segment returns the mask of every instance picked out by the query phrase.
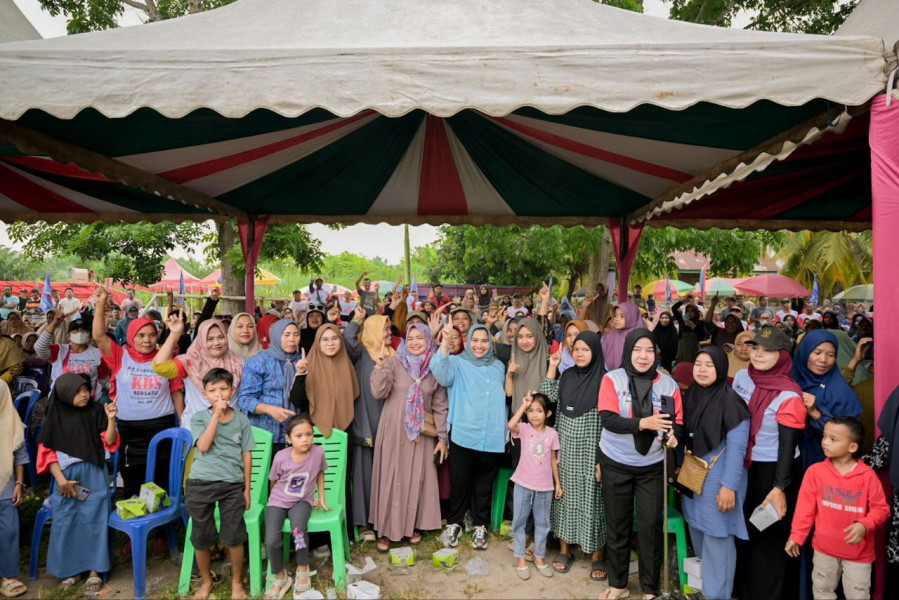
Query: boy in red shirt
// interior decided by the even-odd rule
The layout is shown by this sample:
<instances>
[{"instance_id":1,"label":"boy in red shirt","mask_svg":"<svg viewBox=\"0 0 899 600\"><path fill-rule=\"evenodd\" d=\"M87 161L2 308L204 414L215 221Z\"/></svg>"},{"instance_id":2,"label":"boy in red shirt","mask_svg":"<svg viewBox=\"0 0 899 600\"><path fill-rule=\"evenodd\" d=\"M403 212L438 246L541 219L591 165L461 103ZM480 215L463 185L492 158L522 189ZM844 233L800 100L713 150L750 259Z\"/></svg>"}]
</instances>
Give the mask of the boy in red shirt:
<instances>
[{"instance_id":1,"label":"boy in red shirt","mask_svg":"<svg viewBox=\"0 0 899 600\"><path fill-rule=\"evenodd\" d=\"M825 425L822 447L827 460L810 467L803 478L792 523L792 530L785 549L790 556L797 557L813 525L815 529L812 542L814 553L812 579L814 599L837 599L836 590L841 574L844 593L847 598L866 599L870 597L871 566L875 559L874 530L884 525L890 516L890 511L880 482L872 469L854 457L864 437L864 429L859 421L851 417L837 416Z\"/></svg>"}]
</instances>

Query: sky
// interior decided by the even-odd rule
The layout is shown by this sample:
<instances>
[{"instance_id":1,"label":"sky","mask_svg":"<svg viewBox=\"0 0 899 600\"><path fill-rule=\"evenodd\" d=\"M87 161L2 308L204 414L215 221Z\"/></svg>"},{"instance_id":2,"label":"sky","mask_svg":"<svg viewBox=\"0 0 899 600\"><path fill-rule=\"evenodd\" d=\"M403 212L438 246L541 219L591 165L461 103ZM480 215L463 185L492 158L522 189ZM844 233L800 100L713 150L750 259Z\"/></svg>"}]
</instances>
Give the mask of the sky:
<instances>
[{"instance_id":1,"label":"sky","mask_svg":"<svg viewBox=\"0 0 899 600\"><path fill-rule=\"evenodd\" d=\"M335 254L346 251L371 258L378 256L393 264L399 263L403 257L404 238L402 226L378 225L354 225L340 231L332 231L322 225L310 225L311 233L321 240L324 253ZM56 37L66 35L66 18L62 15L54 17L40 7L38 0L14 0L24 14L43 37ZM436 241L438 228L430 226L410 227L410 244L412 248ZM645 13L660 17L668 17L668 7L660 0L644 0ZM124 26L141 24L141 12L127 6L120 24ZM0 244L18 249L8 238L5 226L0 223ZM199 257L199 252L189 250L185 253Z\"/></svg>"}]
</instances>

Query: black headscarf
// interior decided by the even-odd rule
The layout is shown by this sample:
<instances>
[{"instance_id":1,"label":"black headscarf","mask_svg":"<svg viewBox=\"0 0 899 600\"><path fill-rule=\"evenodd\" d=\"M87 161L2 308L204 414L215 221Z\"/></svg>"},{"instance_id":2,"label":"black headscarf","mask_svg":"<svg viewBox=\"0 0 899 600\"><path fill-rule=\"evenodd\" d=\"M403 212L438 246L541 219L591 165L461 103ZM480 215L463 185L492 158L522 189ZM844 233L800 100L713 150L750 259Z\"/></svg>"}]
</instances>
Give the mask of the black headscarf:
<instances>
[{"instance_id":1,"label":"black headscarf","mask_svg":"<svg viewBox=\"0 0 899 600\"><path fill-rule=\"evenodd\" d=\"M586 330L578 335L574 342L582 341L590 348L592 355L591 362L586 366L582 368L575 365L565 370L560 379L559 388L560 406L559 410L567 417L572 418L579 417L598 405L598 398L601 381L605 371L601 342L599 334Z\"/></svg>"},{"instance_id":2,"label":"black headscarf","mask_svg":"<svg viewBox=\"0 0 899 600\"><path fill-rule=\"evenodd\" d=\"M99 466L105 464L105 450L99 434L107 429L107 418L101 404L91 398L85 407L76 407L73 403L75 397L83 385L91 390L91 383L88 375L68 373L62 375L56 379L49 398L49 408L39 435L38 442L51 449Z\"/></svg>"},{"instance_id":3,"label":"black headscarf","mask_svg":"<svg viewBox=\"0 0 899 600\"><path fill-rule=\"evenodd\" d=\"M656 341L652 333L648 329L640 328L628 332L623 345L622 367L628 375L629 385L632 402L632 417L639 419L653 414L652 395L653 384L657 376L655 362L646 372L639 372L632 363L632 353L635 345L640 339L647 338L652 342L655 348ZM657 435L655 431L642 431L634 434L635 449L642 455L646 455Z\"/></svg>"},{"instance_id":4,"label":"black headscarf","mask_svg":"<svg viewBox=\"0 0 899 600\"><path fill-rule=\"evenodd\" d=\"M751 417L745 401L727 384L728 359L724 351L716 346L709 346L700 350L699 354L707 354L715 366L716 380L706 388L695 381L686 391L683 400L684 422L690 441L689 449L697 456L703 456L715 449L726 436L728 432Z\"/></svg>"},{"instance_id":5,"label":"black headscarf","mask_svg":"<svg viewBox=\"0 0 899 600\"><path fill-rule=\"evenodd\" d=\"M300 342L299 346L305 351L308 356L314 343L316 336L318 330L321 326L313 328L308 325L308 317L311 313L316 312L320 314L322 318L322 325L326 324L328 322L325 314L322 310L316 309L310 309L307 314L307 326L300 329Z\"/></svg>"},{"instance_id":6,"label":"black headscarf","mask_svg":"<svg viewBox=\"0 0 899 600\"><path fill-rule=\"evenodd\" d=\"M660 315L667 315L669 319L668 325L662 325L660 320L652 331L660 351L662 362L661 366L669 371L676 357L678 344L678 332L673 318L668 311L664 311Z\"/></svg>"},{"instance_id":7,"label":"black headscarf","mask_svg":"<svg viewBox=\"0 0 899 600\"><path fill-rule=\"evenodd\" d=\"M890 395L883 407L877 423L883 435L889 443L890 463L889 475L891 484L895 488L899 488L899 386Z\"/></svg>"}]
</instances>

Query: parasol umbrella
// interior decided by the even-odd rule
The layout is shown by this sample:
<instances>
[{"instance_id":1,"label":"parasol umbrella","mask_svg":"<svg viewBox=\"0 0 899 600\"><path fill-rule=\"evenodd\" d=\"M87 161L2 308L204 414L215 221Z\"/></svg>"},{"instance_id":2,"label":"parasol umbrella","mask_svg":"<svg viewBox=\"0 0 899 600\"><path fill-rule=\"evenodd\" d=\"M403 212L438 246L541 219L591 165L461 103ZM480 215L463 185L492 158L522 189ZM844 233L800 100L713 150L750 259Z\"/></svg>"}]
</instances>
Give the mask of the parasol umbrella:
<instances>
[{"instance_id":1,"label":"parasol umbrella","mask_svg":"<svg viewBox=\"0 0 899 600\"><path fill-rule=\"evenodd\" d=\"M674 279L661 279L645 286L650 289L650 293L658 300L664 300L666 297L666 284L670 290L672 299L678 297L693 290L692 284Z\"/></svg>"},{"instance_id":2,"label":"parasol umbrella","mask_svg":"<svg viewBox=\"0 0 899 600\"><path fill-rule=\"evenodd\" d=\"M741 293L751 296L796 297L804 297L810 294L809 290L796 281L789 277L777 274L766 274L748 278L736 286Z\"/></svg>"},{"instance_id":3,"label":"parasol umbrella","mask_svg":"<svg viewBox=\"0 0 899 600\"><path fill-rule=\"evenodd\" d=\"M700 290L698 283L693 290L694 291L701 294L712 295L716 294L724 296L731 296L736 294L737 290L733 282L742 281L740 280L729 280L725 278L713 277L705 281L704 290Z\"/></svg>"},{"instance_id":4,"label":"parasol umbrella","mask_svg":"<svg viewBox=\"0 0 899 600\"><path fill-rule=\"evenodd\" d=\"M852 302L873 302L873 284L864 284L855 286L841 292L833 297L833 300L842 301L844 300Z\"/></svg>"}]
</instances>

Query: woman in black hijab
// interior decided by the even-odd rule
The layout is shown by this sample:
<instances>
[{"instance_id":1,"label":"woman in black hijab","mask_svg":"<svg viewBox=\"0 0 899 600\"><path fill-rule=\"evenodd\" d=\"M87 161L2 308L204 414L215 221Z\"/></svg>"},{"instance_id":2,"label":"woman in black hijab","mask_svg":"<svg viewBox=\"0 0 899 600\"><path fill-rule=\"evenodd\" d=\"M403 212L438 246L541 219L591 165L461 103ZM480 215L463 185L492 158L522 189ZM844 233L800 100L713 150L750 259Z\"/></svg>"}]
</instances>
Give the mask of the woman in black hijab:
<instances>
[{"instance_id":1,"label":"woman in black hijab","mask_svg":"<svg viewBox=\"0 0 899 600\"><path fill-rule=\"evenodd\" d=\"M588 330L579 334L572 345L571 355L574 362L557 380L556 375L562 357L561 350L550 356L550 362L546 377L541 383L541 391L557 406L555 427L560 438L559 475L564 494L561 499L553 500L551 514L551 527L560 540L560 552L553 560L553 568L556 572L567 573L574 556L570 546L579 545L584 554L592 554L591 580L604 581L607 576L599 561L601 549L605 546L606 530L602 489L595 477L595 457L601 433L601 422L597 406L601 379L604 372L604 359L599 335Z\"/></svg>"},{"instance_id":2,"label":"woman in black hijab","mask_svg":"<svg viewBox=\"0 0 899 600\"><path fill-rule=\"evenodd\" d=\"M61 587L69 588L88 571L84 592L98 592L103 584L98 574L110 570L108 546L109 482L106 466L106 452L115 450L119 445L115 423L116 405L112 403L102 406L91 398L89 377L71 373L61 375L56 381L50 396L49 408L39 436L38 472L51 472L56 484L49 498L53 512L47 560L47 572L62 580Z\"/></svg>"},{"instance_id":3,"label":"woman in black hijab","mask_svg":"<svg viewBox=\"0 0 899 600\"><path fill-rule=\"evenodd\" d=\"M728 359L724 351L716 346L710 346L701 350L694 361L693 368L694 383L686 390L683 399L686 449L696 456L714 465L707 475L702 493L683 499L684 517L690 528L694 549L703 562L703 594L709 598L731 598L736 562L736 538L749 539L743 512L734 508L742 507L745 499L748 478L743 463L749 438L750 414L745 402L727 383Z\"/></svg>"},{"instance_id":4,"label":"woman in black hijab","mask_svg":"<svg viewBox=\"0 0 899 600\"><path fill-rule=\"evenodd\" d=\"M678 331L671 313L667 311L660 312L653 325L652 332L656 341L661 359L660 366L667 371L670 372L677 354L678 344Z\"/></svg>"},{"instance_id":5,"label":"woman in black hijab","mask_svg":"<svg viewBox=\"0 0 899 600\"><path fill-rule=\"evenodd\" d=\"M603 376L599 396L599 408L603 429L598 452L597 478L602 480L607 528L607 553L609 568L609 588L599 599L613 600L627 595L627 588L635 499L639 553L639 580L644 594L655 596L660 593L660 572L662 561L662 508L665 490L663 466L665 447L674 448L681 436L683 420L680 391L676 382L669 376L656 370L656 343L652 331L637 328L626 335L621 366Z\"/></svg>"}]
</instances>

